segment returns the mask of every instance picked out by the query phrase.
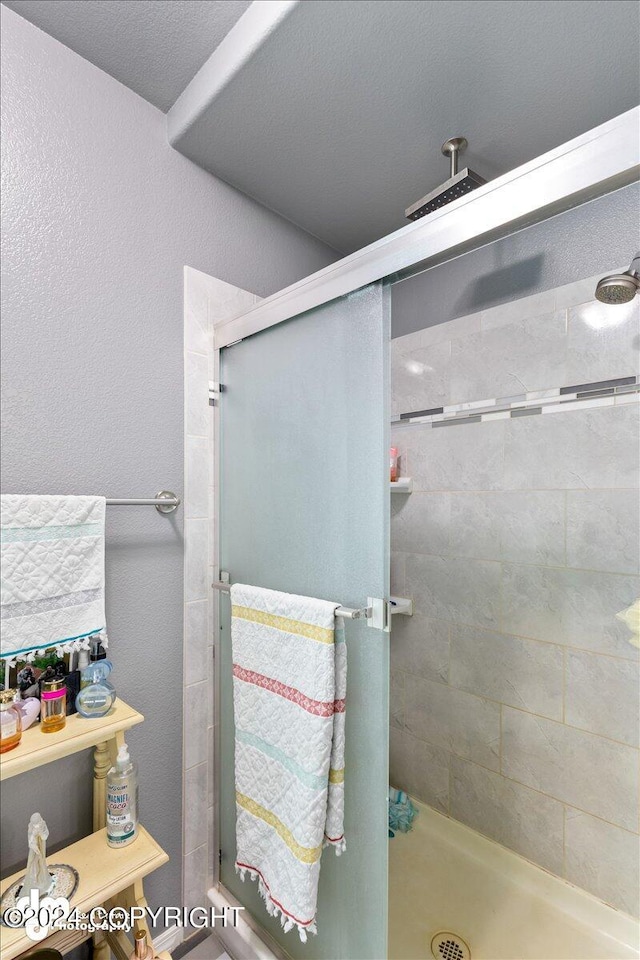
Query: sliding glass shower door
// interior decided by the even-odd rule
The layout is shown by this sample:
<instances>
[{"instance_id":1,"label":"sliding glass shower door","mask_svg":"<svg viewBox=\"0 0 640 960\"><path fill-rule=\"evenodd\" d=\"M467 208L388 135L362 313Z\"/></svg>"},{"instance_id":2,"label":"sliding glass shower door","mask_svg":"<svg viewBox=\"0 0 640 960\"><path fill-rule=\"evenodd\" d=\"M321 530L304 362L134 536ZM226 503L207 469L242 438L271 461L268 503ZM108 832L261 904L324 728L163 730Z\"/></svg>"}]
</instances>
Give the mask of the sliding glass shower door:
<instances>
[{"instance_id":1,"label":"sliding glass shower door","mask_svg":"<svg viewBox=\"0 0 640 960\"><path fill-rule=\"evenodd\" d=\"M227 347L221 352L220 523L220 567L231 580L331 600L348 607L365 608L368 597L385 598L389 591L388 523L389 505L388 442L388 359L389 323L386 288L379 282ZM329 848L322 855L317 919L318 933L302 945L295 929L284 935L280 922L268 916L254 881L241 882L235 871L234 739L229 598L220 596L220 792L221 882L294 958L379 960L386 956L387 919L388 634L360 620L346 620L348 679L346 726L345 821L346 853L339 857Z\"/></svg>"}]
</instances>

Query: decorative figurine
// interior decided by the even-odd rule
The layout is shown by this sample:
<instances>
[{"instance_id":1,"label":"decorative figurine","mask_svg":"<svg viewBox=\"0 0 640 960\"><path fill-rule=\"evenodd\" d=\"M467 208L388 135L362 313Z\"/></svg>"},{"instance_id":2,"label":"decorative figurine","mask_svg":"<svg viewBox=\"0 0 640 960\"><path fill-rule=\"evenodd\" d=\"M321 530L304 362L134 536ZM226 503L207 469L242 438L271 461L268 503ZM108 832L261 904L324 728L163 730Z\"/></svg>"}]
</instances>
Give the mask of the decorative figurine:
<instances>
[{"instance_id":1,"label":"decorative figurine","mask_svg":"<svg viewBox=\"0 0 640 960\"><path fill-rule=\"evenodd\" d=\"M28 830L28 841L29 851L26 872L20 893L21 896L29 896L32 890L37 890L40 896L46 895L51 889L55 878L49 871L46 861L46 841L49 835L49 830L42 816L37 812L31 815Z\"/></svg>"},{"instance_id":2,"label":"decorative figurine","mask_svg":"<svg viewBox=\"0 0 640 960\"><path fill-rule=\"evenodd\" d=\"M17 880L7 888L0 899L0 927L9 925L5 920L8 911L15 909L19 900L25 897L30 898L33 892L37 892L38 898L53 895L71 900L78 886L79 878L76 869L67 864L46 864L46 843L49 833L46 823L39 813L33 813L30 819L28 830L28 842L29 852L25 876Z\"/></svg>"}]
</instances>

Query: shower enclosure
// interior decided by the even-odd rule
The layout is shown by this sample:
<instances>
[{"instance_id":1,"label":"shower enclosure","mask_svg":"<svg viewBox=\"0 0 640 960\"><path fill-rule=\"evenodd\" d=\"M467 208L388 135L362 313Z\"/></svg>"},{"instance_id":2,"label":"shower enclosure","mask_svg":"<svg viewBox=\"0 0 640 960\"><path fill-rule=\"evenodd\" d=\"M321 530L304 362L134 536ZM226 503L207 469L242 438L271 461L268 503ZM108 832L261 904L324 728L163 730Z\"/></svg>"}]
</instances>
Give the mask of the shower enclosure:
<instances>
[{"instance_id":1,"label":"shower enclosure","mask_svg":"<svg viewBox=\"0 0 640 960\"><path fill-rule=\"evenodd\" d=\"M538 643L551 673L557 646L575 643L575 607L588 596L603 620L633 601L629 583L616 580L605 610L593 590L562 594L574 573L566 554L566 482L561 497L536 499L538 475L545 470L545 426L552 418L532 409L543 404L535 391L553 390L578 404L590 403L589 434L601 390L614 391L613 414L627 425L618 432L601 431L605 452L629 443L628 410L615 396L624 383L603 386L598 380L628 378L616 358L611 374L581 379L556 364L554 350L568 351L566 319L535 320L556 308L534 314L527 330L543 331L535 377L519 389L502 389L523 330L510 331L502 383L493 369L509 313L463 324L454 312L440 341L430 295L424 301L425 320L391 342L392 378L389 382L390 313L400 316L401 287L406 291L426 265L437 281L438 264L637 179L638 151L628 130L638 121L635 113L617 119L296 285L215 328L214 379L222 384L216 434L217 545L212 576L372 609L370 621L347 620L348 680L346 788L346 854L338 859L325 850L320 875L318 934L302 944L268 916L254 884L236 876L230 609L227 595L217 596L216 657L216 837L221 851L213 887L244 906L251 922L283 956L352 960L400 958L396 941L387 946L389 844L412 843L412 834L388 841L387 810L389 711L391 706L391 781L453 818L449 779L465 780L467 807L488 778L501 775L506 731L515 765L550 731L540 723L559 723L556 691L536 674L534 724L496 688L490 664L500 664L504 690L530 656L523 643ZM414 494L389 493L389 419L403 417L392 433L404 459L401 472L414 478ZM389 631L384 601L392 594L415 597L415 614ZM568 640L553 638L543 610L561 603L567 606ZM529 523L544 533L530 548L549 551L544 560L517 556ZM507 459L504 437L506 420L523 427ZM616 488L628 482L624 465L603 479ZM558 443L568 442L583 414L578 410ZM476 673L484 688L469 692L465 669ZM533 582L522 584L522 563L538 570ZM458 380L451 365L454 339L460 349ZM394 554L389 583L389 527L392 514ZM506 776L520 784L527 774L513 766ZM546 635L537 637L530 621L542 618ZM430 956L425 930L416 955ZM516 637L508 651L494 635ZM459 488L479 495L468 499L452 496ZM504 495L506 470L511 472L510 499ZM505 611L502 577L512 593ZM457 675L451 683L454 646ZM610 642L624 643L618 630ZM494 838L509 847L509 836ZM603 271L621 266L603 262ZM430 876L423 876L425 899ZM535 378L544 369L543 386Z\"/></svg>"}]
</instances>

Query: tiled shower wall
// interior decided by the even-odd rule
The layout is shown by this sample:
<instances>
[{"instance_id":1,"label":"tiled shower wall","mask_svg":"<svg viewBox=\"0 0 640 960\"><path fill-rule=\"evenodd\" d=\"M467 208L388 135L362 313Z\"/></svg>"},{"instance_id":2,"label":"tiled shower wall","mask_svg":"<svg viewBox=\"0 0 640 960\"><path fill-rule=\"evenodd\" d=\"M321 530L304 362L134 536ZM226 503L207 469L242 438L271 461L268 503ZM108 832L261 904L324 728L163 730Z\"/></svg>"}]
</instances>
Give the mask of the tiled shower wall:
<instances>
[{"instance_id":1,"label":"tiled shower wall","mask_svg":"<svg viewBox=\"0 0 640 960\"><path fill-rule=\"evenodd\" d=\"M506 412L500 417L453 424L425 422L392 426L393 444L399 448L402 474L414 478L412 495L392 494L392 593L414 598L414 617L394 619L392 641L391 783L630 914L638 912L638 649L630 643L631 633L616 616L639 596L638 392L604 395L528 415ZM507 397L516 407L527 393L638 375L640 336L638 305L607 307L594 302L592 279L416 332L392 341L393 414L437 408Z\"/></svg>"},{"instance_id":2,"label":"tiled shower wall","mask_svg":"<svg viewBox=\"0 0 640 960\"><path fill-rule=\"evenodd\" d=\"M214 863L219 845L214 834L214 643L213 630L216 596L210 586L215 577L214 464L215 391L211 390L214 378L213 330L216 325L253 306L260 299L246 291L185 266L184 277L185 365L184 388L185 430L184 537L185 541L183 674L184 678L183 741L183 903L189 907L206 905L206 890L212 885Z\"/></svg>"}]
</instances>

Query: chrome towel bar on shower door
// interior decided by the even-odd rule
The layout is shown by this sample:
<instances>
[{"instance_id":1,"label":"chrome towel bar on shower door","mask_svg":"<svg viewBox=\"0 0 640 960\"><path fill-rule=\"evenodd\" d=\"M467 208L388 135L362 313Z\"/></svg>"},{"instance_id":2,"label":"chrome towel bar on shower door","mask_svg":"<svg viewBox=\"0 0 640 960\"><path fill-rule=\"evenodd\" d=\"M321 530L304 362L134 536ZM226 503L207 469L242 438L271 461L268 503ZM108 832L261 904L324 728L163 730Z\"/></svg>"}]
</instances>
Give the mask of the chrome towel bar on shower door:
<instances>
[{"instance_id":1,"label":"chrome towel bar on shower door","mask_svg":"<svg viewBox=\"0 0 640 960\"><path fill-rule=\"evenodd\" d=\"M335 616L348 619L370 619L372 615L372 608L368 607L357 609L340 606L335 609ZM230 592L230 583L221 580L212 582L213 588L222 592Z\"/></svg>"}]
</instances>

